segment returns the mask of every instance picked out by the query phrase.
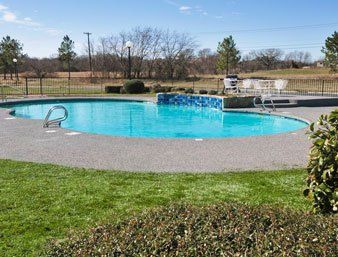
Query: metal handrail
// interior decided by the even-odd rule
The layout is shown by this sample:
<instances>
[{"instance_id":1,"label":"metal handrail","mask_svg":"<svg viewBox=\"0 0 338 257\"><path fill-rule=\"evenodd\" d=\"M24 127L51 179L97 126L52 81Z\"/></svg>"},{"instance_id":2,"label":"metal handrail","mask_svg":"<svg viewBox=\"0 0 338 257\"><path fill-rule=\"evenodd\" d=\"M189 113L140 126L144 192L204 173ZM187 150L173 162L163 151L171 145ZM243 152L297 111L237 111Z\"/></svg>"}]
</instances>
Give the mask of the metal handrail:
<instances>
[{"instance_id":1,"label":"metal handrail","mask_svg":"<svg viewBox=\"0 0 338 257\"><path fill-rule=\"evenodd\" d=\"M265 104L266 99L267 100L270 100L272 107L271 109L274 111L276 111L276 109L273 99L264 97L262 95L260 96L256 96L253 100L254 107L259 108L259 107L264 111L266 111L268 109ZM257 99L260 99L261 100L261 104L257 104Z\"/></svg>"},{"instance_id":2,"label":"metal handrail","mask_svg":"<svg viewBox=\"0 0 338 257\"><path fill-rule=\"evenodd\" d=\"M45 118L43 125L44 128L47 128L51 126L52 125L56 125L60 127L62 122L66 120L68 117L68 111L64 106L60 105L55 105L57 106L53 106L48 112ZM57 110L59 109L64 110L64 116L62 117L50 120L49 119L53 111Z\"/></svg>"}]
</instances>

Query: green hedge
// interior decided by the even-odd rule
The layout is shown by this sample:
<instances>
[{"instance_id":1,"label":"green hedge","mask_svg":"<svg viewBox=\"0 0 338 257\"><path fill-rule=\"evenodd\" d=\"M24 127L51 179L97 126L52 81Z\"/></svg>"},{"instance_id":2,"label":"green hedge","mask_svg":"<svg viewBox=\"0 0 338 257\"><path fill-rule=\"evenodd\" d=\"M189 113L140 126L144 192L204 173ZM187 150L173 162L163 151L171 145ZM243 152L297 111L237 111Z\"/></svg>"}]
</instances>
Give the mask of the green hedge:
<instances>
[{"instance_id":1,"label":"green hedge","mask_svg":"<svg viewBox=\"0 0 338 257\"><path fill-rule=\"evenodd\" d=\"M105 86L105 93L112 93L119 94L121 90L122 86Z\"/></svg>"},{"instance_id":2,"label":"green hedge","mask_svg":"<svg viewBox=\"0 0 338 257\"><path fill-rule=\"evenodd\" d=\"M75 237L59 242L52 242L47 251L47 256L180 256L336 256L338 249L337 239L338 231L338 219L333 217L319 216L262 206L253 207L245 205L234 204L217 206L199 207L176 205L150 211L114 225L107 225L94 228L85 236Z\"/></svg>"},{"instance_id":3,"label":"green hedge","mask_svg":"<svg viewBox=\"0 0 338 257\"><path fill-rule=\"evenodd\" d=\"M143 82L139 80L130 80L126 82L125 81L124 87L123 87L126 93L131 94L137 94L144 93L145 91L145 86Z\"/></svg>"},{"instance_id":4,"label":"green hedge","mask_svg":"<svg viewBox=\"0 0 338 257\"><path fill-rule=\"evenodd\" d=\"M313 145L310 151L310 155L308 167L308 179L307 181L308 187L304 192L304 194L313 200L313 208L315 212L322 213L338 213L338 108L329 115L321 115L317 123L319 129L315 129L314 122L310 127L310 138L313 142Z\"/></svg>"}]
</instances>

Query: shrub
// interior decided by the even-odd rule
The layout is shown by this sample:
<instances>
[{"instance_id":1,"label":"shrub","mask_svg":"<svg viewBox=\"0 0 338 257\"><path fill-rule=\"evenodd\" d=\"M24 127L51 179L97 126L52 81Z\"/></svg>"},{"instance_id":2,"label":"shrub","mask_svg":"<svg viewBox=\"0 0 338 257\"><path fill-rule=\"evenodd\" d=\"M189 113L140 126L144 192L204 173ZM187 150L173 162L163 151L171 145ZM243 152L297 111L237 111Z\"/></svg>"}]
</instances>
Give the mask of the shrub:
<instances>
[{"instance_id":1,"label":"shrub","mask_svg":"<svg viewBox=\"0 0 338 257\"><path fill-rule=\"evenodd\" d=\"M157 83L156 83L152 85L151 88L151 92L156 93L158 93L165 92L165 88L163 87L161 87L161 85Z\"/></svg>"},{"instance_id":2,"label":"shrub","mask_svg":"<svg viewBox=\"0 0 338 257\"><path fill-rule=\"evenodd\" d=\"M310 151L310 156L308 167L308 177L307 181L308 187L304 192L305 195L313 199L313 208L315 212L326 213L338 213L338 110L334 110L330 115L322 115L318 120L318 128L316 131L312 123L310 127L309 138L313 141L313 145Z\"/></svg>"},{"instance_id":3,"label":"shrub","mask_svg":"<svg viewBox=\"0 0 338 257\"><path fill-rule=\"evenodd\" d=\"M120 94L126 94L126 92L124 88L125 87L121 87L120 92Z\"/></svg>"},{"instance_id":4,"label":"shrub","mask_svg":"<svg viewBox=\"0 0 338 257\"><path fill-rule=\"evenodd\" d=\"M144 93L145 89L145 86L143 82L139 80L130 80L126 82L125 82L124 86L125 92L131 94L135 94Z\"/></svg>"},{"instance_id":5,"label":"shrub","mask_svg":"<svg viewBox=\"0 0 338 257\"><path fill-rule=\"evenodd\" d=\"M179 87L174 89L176 90L174 91L185 91L186 89L187 88Z\"/></svg>"},{"instance_id":6,"label":"shrub","mask_svg":"<svg viewBox=\"0 0 338 257\"><path fill-rule=\"evenodd\" d=\"M233 204L232 205L199 207L176 205L150 211L126 220L115 225L107 225L98 227L91 230L89 235L85 235L78 237L72 237L65 241L59 242L51 242L46 255L55 257L62 256L336 256L337 248L338 218L301 213L264 206L252 206Z\"/></svg>"},{"instance_id":7,"label":"shrub","mask_svg":"<svg viewBox=\"0 0 338 257\"><path fill-rule=\"evenodd\" d=\"M171 92L173 88L174 87L168 86L164 86L161 88L164 88L164 92Z\"/></svg>"},{"instance_id":8,"label":"shrub","mask_svg":"<svg viewBox=\"0 0 338 257\"><path fill-rule=\"evenodd\" d=\"M121 86L105 86L105 93L113 93L117 94L120 93L121 88L123 87Z\"/></svg>"},{"instance_id":9,"label":"shrub","mask_svg":"<svg viewBox=\"0 0 338 257\"><path fill-rule=\"evenodd\" d=\"M191 88L187 88L187 90L186 88L184 92L187 94L193 94L194 92L195 91Z\"/></svg>"},{"instance_id":10,"label":"shrub","mask_svg":"<svg viewBox=\"0 0 338 257\"><path fill-rule=\"evenodd\" d=\"M209 92L207 90L201 89L203 90L199 90L199 94L207 94Z\"/></svg>"},{"instance_id":11,"label":"shrub","mask_svg":"<svg viewBox=\"0 0 338 257\"><path fill-rule=\"evenodd\" d=\"M211 90L207 93L210 95L217 95L218 92L215 90Z\"/></svg>"}]
</instances>

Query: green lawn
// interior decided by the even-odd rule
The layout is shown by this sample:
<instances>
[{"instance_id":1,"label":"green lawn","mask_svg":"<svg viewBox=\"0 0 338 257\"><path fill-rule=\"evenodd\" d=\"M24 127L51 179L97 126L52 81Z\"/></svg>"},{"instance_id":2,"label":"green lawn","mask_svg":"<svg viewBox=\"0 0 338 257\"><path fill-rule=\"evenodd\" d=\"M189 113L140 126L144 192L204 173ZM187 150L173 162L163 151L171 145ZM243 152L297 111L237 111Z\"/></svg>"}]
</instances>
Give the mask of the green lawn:
<instances>
[{"instance_id":1,"label":"green lawn","mask_svg":"<svg viewBox=\"0 0 338 257\"><path fill-rule=\"evenodd\" d=\"M198 205L222 202L231 202L235 201L248 203L253 205L264 204L271 204L295 209L310 210L310 204L302 195L302 191L305 186L306 171L302 170L236 173L192 174L187 173L175 174L134 173L91 170L4 160L0 160L0 250L1 256L36 256L49 238L64 238L69 232L86 229L97 224L108 222L114 222L135 212L156 206L165 205L171 202L185 202Z\"/></svg>"}]
</instances>

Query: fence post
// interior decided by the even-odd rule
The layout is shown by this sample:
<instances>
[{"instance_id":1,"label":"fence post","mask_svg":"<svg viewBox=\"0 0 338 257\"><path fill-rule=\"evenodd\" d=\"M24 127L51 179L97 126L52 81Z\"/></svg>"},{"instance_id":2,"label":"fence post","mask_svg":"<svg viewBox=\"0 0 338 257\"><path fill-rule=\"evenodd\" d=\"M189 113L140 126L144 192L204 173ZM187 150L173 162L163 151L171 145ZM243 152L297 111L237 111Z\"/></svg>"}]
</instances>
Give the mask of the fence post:
<instances>
[{"instance_id":1,"label":"fence post","mask_svg":"<svg viewBox=\"0 0 338 257\"><path fill-rule=\"evenodd\" d=\"M100 82L101 88L101 95L103 95L103 77L101 77L100 80L101 84Z\"/></svg>"},{"instance_id":2,"label":"fence post","mask_svg":"<svg viewBox=\"0 0 338 257\"><path fill-rule=\"evenodd\" d=\"M26 76L25 81L25 91L27 92L25 92L28 97L29 92L28 89L28 79Z\"/></svg>"},{"instance_id":3,"label":"fence post","mask_svg":"<svg viewBox=\"0 0 338 257\"><path fill-rule=\"evenodd\" d=\"M217 94L219 91L219 83L220 79L217 79Z\"/></svg>"},{"instance_id":4,"label":"fence post","mask_svg":"<svg viewBox=\"0 0 338 257\"><path fill-rule=\"evenodd\" d=\"M43 93L42 81L42 77L40 77L40 94L42 97Z\"/></svg>"},{"instance_id":5,"label":"fence post","mask_svg":"<svg viewBox=\"0 0 338 257\"><path fill-rule=\"evenodd\" d=\"M70 84L70 79L68 79L68 95L72 94L71 93Z\"/></svg>"},{"instance_id":6,"label":"fence post","mask_svg":"<svg viewBox=\"0 0 338 257\"><path fill-rule=\"evenodd\" d=\"M324 96L324 88L325 80L323 78L322 83L322 96Z\"/></svg>"}]
</instances>

